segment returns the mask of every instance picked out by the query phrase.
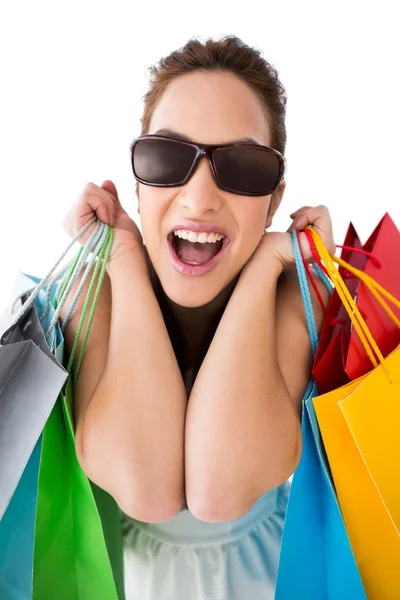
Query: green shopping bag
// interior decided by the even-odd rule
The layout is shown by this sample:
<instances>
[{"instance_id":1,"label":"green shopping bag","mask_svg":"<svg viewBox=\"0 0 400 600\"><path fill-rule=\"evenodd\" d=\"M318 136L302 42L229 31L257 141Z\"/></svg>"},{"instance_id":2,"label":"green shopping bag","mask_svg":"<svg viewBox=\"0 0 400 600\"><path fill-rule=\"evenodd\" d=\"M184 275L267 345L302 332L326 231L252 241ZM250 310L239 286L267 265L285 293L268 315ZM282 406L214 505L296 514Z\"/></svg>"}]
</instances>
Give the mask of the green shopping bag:
<instances>
[{"instance_id":1,"label":"green shopping bag","mask_svg":"<svg viewBox=\"0 0 400 600\"><path fill-rule=\"evenodd\" d=\"M101 286L113 239L113 230L108 226L105 240L102 245L82 313L78 330L70 357L65 350L65 366L69 375L43 431L42 447L40 460L35 530L33 569L33 600L47 600L51 598L62 600L124 600L122 538L119 507L112 497L89 480L81 468L76 457L73 412L74 385L77 379L97 299ZM102 262L101 271L74 379L71 370L78 341L94 286L94 281ZM57 303L70 279L74 265L72 265L61 290Z\"/></svg>"}]
</instances>

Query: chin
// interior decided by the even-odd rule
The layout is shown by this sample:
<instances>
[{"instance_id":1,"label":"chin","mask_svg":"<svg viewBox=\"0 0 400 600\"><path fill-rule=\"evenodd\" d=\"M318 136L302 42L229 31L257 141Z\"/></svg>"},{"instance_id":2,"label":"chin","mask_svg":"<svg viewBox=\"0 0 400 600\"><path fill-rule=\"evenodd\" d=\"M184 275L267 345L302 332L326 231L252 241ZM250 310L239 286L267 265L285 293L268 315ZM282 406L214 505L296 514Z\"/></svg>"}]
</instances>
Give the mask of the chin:
<instances>
[{"instance_id":1,"label":"chin","mask_svg":"<svg viewBox=\"0 0 400 600\"><path fill-rule=\"evenodd\" d=\"M209 290L205 289L191 289L193 290L183 289L187 286L172 286L164 285L161 281L165 293L171 301L180 306L190 308L194 308L203 306L211 302L218 296L222 289Z\"/></svg>"}]
</instances>

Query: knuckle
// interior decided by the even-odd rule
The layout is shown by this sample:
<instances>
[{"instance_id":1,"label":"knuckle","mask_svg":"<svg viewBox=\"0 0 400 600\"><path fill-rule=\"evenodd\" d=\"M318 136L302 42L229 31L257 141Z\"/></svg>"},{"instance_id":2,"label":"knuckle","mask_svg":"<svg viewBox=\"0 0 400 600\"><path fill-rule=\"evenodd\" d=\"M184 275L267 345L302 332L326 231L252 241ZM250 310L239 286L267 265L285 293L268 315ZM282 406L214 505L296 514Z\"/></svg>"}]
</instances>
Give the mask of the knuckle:
<instances>
[{"instance_id":1,"label":"knuckle","mask_svg":"<svg viewBox=\"0 0 400 600\"><path fill-rule=\"evenodd\" d=\"M88 182L90 183L87 183L83 191L82 197L83 196L84 197L90 195L99 195L100 188L93 183L92 182Z\"/></svg>"},{"instance_id":2,"label":"knuckle","mask_svg":"<svg viewBox=\"0 0 400 600\"><path fill-rule=\"evenodd\" d=\"M83 189L81 195L81 197L87 195L87 194L92 192L94 188L94 184L93 184L90 182L88 182Z\"/></svg>"}]
</instances>

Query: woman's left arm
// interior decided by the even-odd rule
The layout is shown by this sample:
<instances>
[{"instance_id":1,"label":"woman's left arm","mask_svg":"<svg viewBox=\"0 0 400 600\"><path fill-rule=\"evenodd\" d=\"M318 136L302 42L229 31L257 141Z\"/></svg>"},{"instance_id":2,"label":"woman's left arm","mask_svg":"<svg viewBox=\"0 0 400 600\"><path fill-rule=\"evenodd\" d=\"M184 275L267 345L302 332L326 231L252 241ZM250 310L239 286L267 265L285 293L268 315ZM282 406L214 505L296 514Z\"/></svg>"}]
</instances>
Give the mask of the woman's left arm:
<instances>
[{"instance_id":1,"label":"woman's left arm","mask_svg":"<svg viewBox=\"0 0 400 600\"><path fill-rule=\"evenodd\" d=\"M200 520L212 522L227 522L243 516L263 494L284 482L296 469L301 453L301 402L309 381L312 361L311 348L296 267L285 268L285 264L265 239L267 234L241 273L195 381L188 402L185 426L185 483L188 508ZM322 325L324 314L310 285L318 332ZM318 278L317 282L326 306L329 292Z\"/></svg>"}]
</instances>

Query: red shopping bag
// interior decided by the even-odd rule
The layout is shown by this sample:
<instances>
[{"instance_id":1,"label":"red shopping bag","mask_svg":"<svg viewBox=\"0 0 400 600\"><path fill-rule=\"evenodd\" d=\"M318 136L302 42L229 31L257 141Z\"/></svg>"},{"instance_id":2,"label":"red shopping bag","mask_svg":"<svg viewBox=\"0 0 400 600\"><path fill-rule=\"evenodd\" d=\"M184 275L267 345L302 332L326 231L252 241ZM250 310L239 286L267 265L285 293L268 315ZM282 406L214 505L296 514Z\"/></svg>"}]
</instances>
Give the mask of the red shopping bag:
<instances>
[{"instance_id":1,"label":"red shopping bag","mask_svg":"<svg viewBox=\"0 0 400 600\"><path fill-rule=\"evenodd\" d=\"M327 311L326 317L321 331L320 340L312 371L313 376L321 393L326 393L370 371L370 361L346 312L336 290L334 290ZM400 297L400 285L399 268L395 258L400 255L400 234L390 215L386 213L366 243L362 246L353 224L349 226L340 258L370 276L396 297ZM378 345L385 357L395 349L400 342L400 331L361 281L350 274L343 267L339 267L339 271ZM400 309L394 308L395 315L400 317Z\"/></svg>"},{"instance_id":2,"label":"red shopping bag","mask_svg":"<svg viewBox=\"0 0 400 600\"><path fill-rule=\"evenodd\" d=\"M363 247L364 251L371 252L378 261L368 259L363 270L365 274L371 277L395 297L400 298L400 275L399 271L400 243L400 232L387 212ZM385 358L400 344L400 330L363 283L359 282L356 303L361 313L365 315L365 320L372 335ZM367 373L370 369L370 361L355 329L351 326L351 331L345 369L348 376L353 380ZM400 318L400 309L394 306L393 311L398 318Z\"/></svg>"},{"instance_id":3,"label":"red shopping bag","mask_svg":"<svg viewBox=\"0 0 400 600\"><path fill-rule=\"evenodd\" d=\"M336 289L334 289L326 311L326 314L321 331L318 347L313 366L312 373L321 394L326 393L349 382L349 377L345 371L345 367L351 332L351 322ZM363 270L368 259L366 255L349 249L362 250L362 246L357 233L352 223L350 223L343 245L343 249L340 256L343 260L359 269ZM343 268L339 266L339 271L350 293L354 299L360 281L355 278Z\"/></svg>"}]
</instances>

